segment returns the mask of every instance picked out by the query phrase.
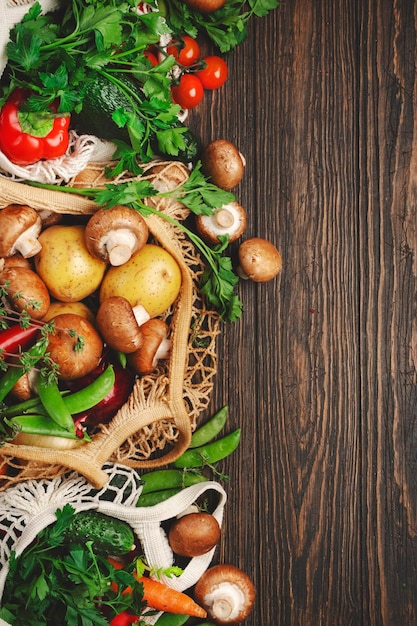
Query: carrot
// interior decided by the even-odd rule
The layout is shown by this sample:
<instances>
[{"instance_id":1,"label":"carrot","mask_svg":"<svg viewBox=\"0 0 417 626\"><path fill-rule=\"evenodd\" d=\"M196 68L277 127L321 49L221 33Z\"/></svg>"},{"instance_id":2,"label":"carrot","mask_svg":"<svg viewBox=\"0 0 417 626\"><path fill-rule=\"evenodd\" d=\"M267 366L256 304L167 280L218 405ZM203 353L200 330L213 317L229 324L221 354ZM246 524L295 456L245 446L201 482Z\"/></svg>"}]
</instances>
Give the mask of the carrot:
<instances>
[{"instance_id":1,"label":"carrot","mask_svg":"<svg viewBox=\"0 0 417 626\"><path fill-rule=\"evenodd\" d=\"M143 585L144 593L143 598L146 602L148 606L157 610L177 614L182 614L200 618L205 618L207 615L206 611L196 603L187 595L171 588L157 580L142 576L136 579Z\"/></svg>"},{"instance_id":2,"label":"carrot","mask_svg":"<svg viewBox=\"0 0 417 626\"><path fill-rule=\"evenodd\" d=\"M173 589L169 587L160 581L143 576L139 577L135 575L136 579L143 585L144 594L143 599L150 608L161 611L176 614L180 614L203 618L207 617L206 611L196 603L186 594ZM124 565L108 556L107 560L117 569L121 569ZM124 590L124 594L132 592L129 587ZM112 587L114 591L117 591L117 585L113 582Z\"/></svg>"}]
</instances>

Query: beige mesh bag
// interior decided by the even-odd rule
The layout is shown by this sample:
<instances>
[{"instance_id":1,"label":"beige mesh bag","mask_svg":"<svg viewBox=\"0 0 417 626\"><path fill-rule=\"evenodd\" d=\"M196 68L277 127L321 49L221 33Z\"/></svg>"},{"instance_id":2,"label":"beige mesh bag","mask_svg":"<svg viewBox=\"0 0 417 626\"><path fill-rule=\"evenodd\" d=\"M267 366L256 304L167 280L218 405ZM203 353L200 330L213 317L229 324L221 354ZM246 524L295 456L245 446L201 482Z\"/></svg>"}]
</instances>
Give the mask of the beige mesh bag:
<instances>
[{"instance_id":1,"label":"beige mesh bag","mask_svg":"<svg viewBox=\"0 0 417 626\"><path fill-rule=\"evenodd\" d=\"M96 487L101 487L108 478L101 466L108 460L129 466L146 468L162 466L173 461L187 448L199 414L208 406L217 367L217 360L215 348L220 322L219 314L205 308L197 287L199 277L204 268L199 257L180 229L156 215L150 215L146 220L154 241L167 249L176 259L181 269L182 283L179 297L167 315L169 319L171 346L170 357L151 375L138 378L130 397L109 424L98 427L90 442L79 448L64 451L45 448L7 443L2 447L0 453L14 470L10 476L2 478L0 488L5 488L16 482L29 479L50 478L70 469L80 472ZM92 214L98 208L95 203L83 197L55 190L47 191L0 177L0 209L12 203L28 204L40 211L49 211L80 216ZM184 182L190 172L181 162L161 162L147 164L142 176L151 181L158 190L172 189ZM156 208L179 220L184 219L189 212L179 202L157 198L147 200ZM103 164L90 164L89 187L103 184ZM128 180L125 175L120 175L113 183Z\"/></svg>"}]
</instances>

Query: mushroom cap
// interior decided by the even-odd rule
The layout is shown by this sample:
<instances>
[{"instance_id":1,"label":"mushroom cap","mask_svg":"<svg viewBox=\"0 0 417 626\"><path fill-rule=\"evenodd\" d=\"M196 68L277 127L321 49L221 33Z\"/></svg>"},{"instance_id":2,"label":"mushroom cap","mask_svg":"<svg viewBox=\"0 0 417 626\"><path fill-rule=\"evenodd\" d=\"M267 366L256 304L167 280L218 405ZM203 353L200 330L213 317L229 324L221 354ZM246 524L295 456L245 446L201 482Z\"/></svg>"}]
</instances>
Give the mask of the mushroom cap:
<instances>
[{"instance_id":1,"label":"mushroom cap","mask_svg":"<svg viewBox=\"0 0 417 626\"><path fill-rule=\"evenodd\" d=\"M24 205L11 204L0 210L0 230L1 234L0 243L0 257L5 257L13 255L16 251L20 251L24 257L28 258L38 253L41 248L41 244L36 240L39 234L42 226L41 218L37 211L30 206Z\"/></svg>"},{"instance_id":2,"label":"mushroom cap","mask_svg":"<svg viewBox=\"0 0 417 626\"><path fill-rule=\"evenodd\" d=\"M6 267L1 273L1 280L7 292L7 298L14 310L21 312L24 311L33 319L42 319L47 312L50 305L50 297L48 289L42 279L32 269L21 266L10 267Z\"/></svg>"},{"instance_id":3,"label":"mushroom cap","mask_svg":"<svg viewBox=\"0 0 417 626\"><path fill-rule=\"evenodd\" d=\"M140 347L142 340L140 329L135 317L132 307L127 299L120 296L111 296L101 303L96 316L96 323L101 334L108 346L118 351L125 353L130 353L135 351Z\"/></svg>"},{"instance_id":4,"label":"mushroom cap","mask_svg":"<svg viewBox=\"0 0 417 626\"><path fill-rule=\"evenodd\" d=\"M174 553L181 556L190 557L199 556L208 552L214 548L220 539L221 531L220 525L214 516L206 512L192 512L182 516L173 523L169 530L168 537L169 543Z\"/></svg>"},{"instance_id":5,"label":"mushroom cap","mask_svg":"<svg viewBox=\"0 0 417 626\"><path fill-rule=\"evenodd\" d=\"M231 202L214 211L212 215L198 215L196 218L196 226L201 236L208 242L212 244L220 243L218 237L221 235L229 235L229 243L237 240L244 232L246 228L247 220L246 210L237 202Z\"/></svg>"},{"instance_id":6,"label":"mushroom cap","mask_svg":"<svg viewBox=\"0 0 417 626\"><path fill-rule=\"evenodd\" d=\"M69 313L64 313L54 317L54 332L48 333L48 350L51 360L57 364L59 368L58 374L62 380L69 380L79 378L89 373L98 366L103 348L103 342L99 334L91 323L80 315Z\"/></svg>"},{"instance_id":7,"label":"mushroom cap","mask_svg":"<svg viewBox=\"0 0 417 626\"><path fill-rule=\"evenodd\" d=\"M140 326L141 343L139 349L129 355L129 363L137 373L144 374L148 374L154 371L157 365L158 359L166 355L165 349L163 349L163 355L159 358L158 351L166 344L169 329L167 323L163 320L159 318L153 318Z\"/></svg>"},{"instance_id":8,"label":"mushroom cap","mask_svg":"<svg viewBox=\"0 0 417 626\"><path fill-rule=\"evenodd\" d=\"M205 174L210 178L212 183L225 190L229 190L236 186L243 178L245 167L245 160L235 145L224 139L217 139L206 146L203 151L201 157L202 169Z\"/></svg>"},{"instance_id":9,"label":"mushroom cap","mask_svg":"<svg viewBox=\"0 0 417 626\"><path fill-rule=\"evenodd\" d=\"M245 572L230 564L220 564L207 569L200 578L195 586L194 595L195 600L207 611L209 617L217 624L234 624L242 622L250 614L255 600L256 590L251 580Z\"/></svg>"},{"instance_id":10,"label":"mushroom cap","mask_svg":"<svg viewBox=\"0 0 417 626\"><path fill-rule=\"evenodd\" d=\"M250 279L255 282L266 282L274 278L282 269L282 258L280 253L274 245L270 241L257 237L245 240L239 247L238 254L240 266L238 272L241 278Z\"/></svg>"},{"instance_id":11,"label":"mushroom cap","mask_svg":"<svg viewBox=\"0 0 417 626\"><path fill-rule=\"evenodd\" d=\"M116 266L122 265L144 246L148 238L148 227L143 217L136 211L124 206L118 205L108 209L101 208L88 220L85 230L85 243L90 254L104 260L109 260L110 264Z\"/></svg>"}]
</instances>

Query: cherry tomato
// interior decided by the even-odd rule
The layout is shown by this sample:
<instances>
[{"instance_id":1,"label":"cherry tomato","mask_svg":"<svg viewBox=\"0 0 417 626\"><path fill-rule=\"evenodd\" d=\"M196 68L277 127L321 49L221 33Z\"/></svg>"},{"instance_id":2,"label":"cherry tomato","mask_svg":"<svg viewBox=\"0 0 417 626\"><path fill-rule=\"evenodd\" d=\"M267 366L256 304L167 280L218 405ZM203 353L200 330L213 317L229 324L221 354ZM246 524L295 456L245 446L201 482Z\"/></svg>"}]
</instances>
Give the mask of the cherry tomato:
<instances>
[{"instance_id":1,"label":"cherry tomato","mask_svg":"<svg viewBox=\"0 0 417 626\"><path fill-rule=\"evenodd\" d=\"M184 109L190 109L196 107L202 100L204 93L204 88L199 78L194 74L183 74L178 85L171 88L173 101Z\"/></svg>"},{"instance_id":2,"label":"cherry tomato","mask_svg":"<svg viewBox=\"0 0 417 626\"><path fill-rule=\"evenodd\" d=\"M124 611L113 618L110 623L110 626L130 626L134 624L138 624L139 616L132 615Z\"/></svg>"},{"instance_id":3,"label":"cherry tomato","mask_svg":"<svg viewBox=\"0 0 417 626\"><path fill-rule=\"evenodd\" d=\"M150 50L145 50L144 52L144 56L151 62L152 66L154 66L158 65L158 60L155 54Z\"/></svg>"},{"instance_id":4,"label":"cherry tomato","mask_svg":"<svg viewBox=\"0 0 417 626\"><path fill-rule=\"evenodd\" d=\"M228 67L224 59L218 56L208 56L203 58L206 65L204 69L199 70L196 74L201 81L205 89L213 90L222 86L228 78Z\"/></svg>"},{"instance_id":5,"label":"cherry tomato","mask_svg":"<svg viewBox=\"0 0 417 626\"><path fill-rule=\"evenodd\" d=\"M173 39L167 47L167 53L173 56L179 64L188 67L192 66L200 57L200 47L196 40L187 35L183 35L180 39Z\"/></svg>"}]
</instances>

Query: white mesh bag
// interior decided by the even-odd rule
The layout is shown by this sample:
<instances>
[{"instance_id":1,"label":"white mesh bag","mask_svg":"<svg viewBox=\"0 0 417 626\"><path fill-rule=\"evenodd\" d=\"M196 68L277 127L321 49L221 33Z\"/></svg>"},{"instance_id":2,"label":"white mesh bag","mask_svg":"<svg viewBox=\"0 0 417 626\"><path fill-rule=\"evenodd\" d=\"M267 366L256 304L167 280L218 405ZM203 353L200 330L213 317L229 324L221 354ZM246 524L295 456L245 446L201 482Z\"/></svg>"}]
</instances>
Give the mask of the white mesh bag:
<instances>
[{"instance_id":1,"label":"white mesh bag","mask_svg":"<svg viewBox=\"0 0 417 626\"><path fill-rule=\"evenodd\" d=\"M12 551L18 556L28 547L40 531L56 521L55 511L70 503L77 512L84 510L93 509L126 522L131 526L140 542L146 561L153 568L169 568L174 562L174 556L161 523L182 513L202 495L213 493L217 494L217 502L212 513L221 527L227 495L221 485L214 481L208 481L190 486L162 503L148 507L135 507L136 503L142 490L140 476L137 471L122 465L107 463L103 468L110 478L104 487L97 490L82 476L75 472L64 474L54 479L22 482L0 493L0 531L2 539L0 543L0 602L8 572L8 560ZM173 578L161 577L162 582L179 591L183 591L193 586L212 562L215 548L207 554L190 559L180 576ZM152 624L157 620L158 615L146 618L147 623ZM0 619L0 626L11 626L4 621Z\"/></svg>"}]
</instances>

